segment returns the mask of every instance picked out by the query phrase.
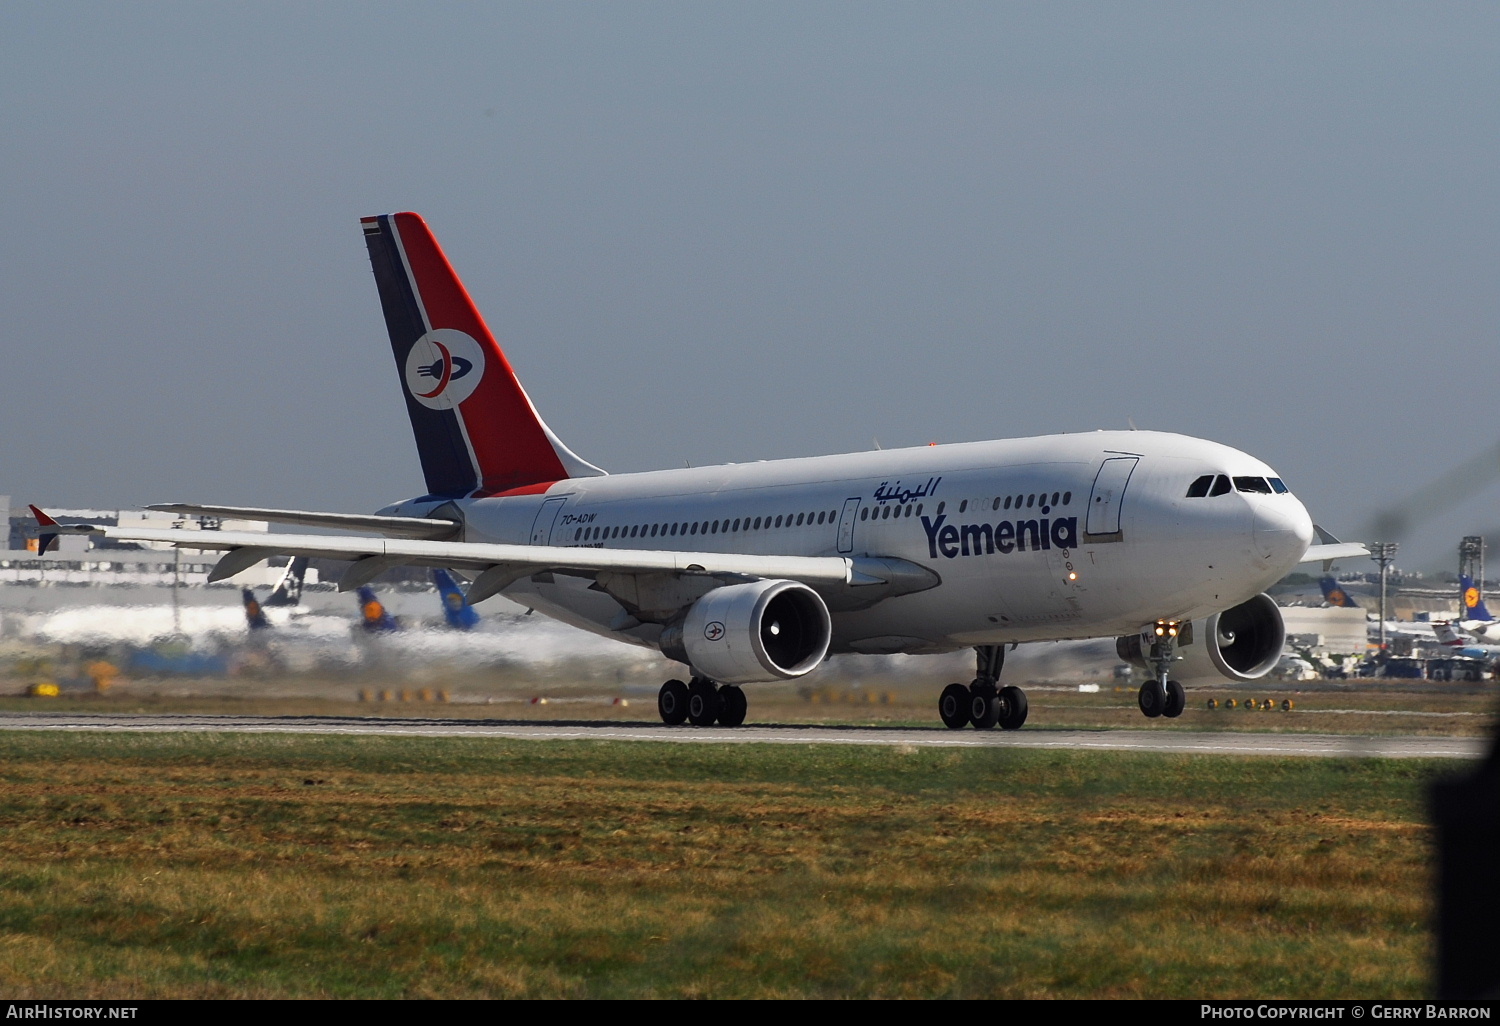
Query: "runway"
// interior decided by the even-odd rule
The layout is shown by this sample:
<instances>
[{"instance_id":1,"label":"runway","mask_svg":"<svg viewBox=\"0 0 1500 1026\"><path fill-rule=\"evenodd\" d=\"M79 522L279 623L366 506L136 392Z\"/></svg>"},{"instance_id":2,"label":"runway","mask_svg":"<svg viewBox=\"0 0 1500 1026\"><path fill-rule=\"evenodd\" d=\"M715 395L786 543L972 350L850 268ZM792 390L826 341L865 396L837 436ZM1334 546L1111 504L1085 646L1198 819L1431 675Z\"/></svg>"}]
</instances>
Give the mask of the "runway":
<instances>
[{"instance_id":1,"label":"runway","mask_svg":"<svg viewBox=\"0 0 1500 1026\"><path fill-rule=\"evenodd\" d=\"M1483 738L1208 732L1170 730L1091 730L951 731L942 728L793 724L716 728L671 727L651 722L475 720L395 718L190 715L0 713L0 730L153 733L198 732L369 735L420 737L469 737L542 741L575 740L742 744L832 744L930 747L973 747L1121 751L1240 756L1480 759L1489 743Z\"/></svg>"}]
</instances>

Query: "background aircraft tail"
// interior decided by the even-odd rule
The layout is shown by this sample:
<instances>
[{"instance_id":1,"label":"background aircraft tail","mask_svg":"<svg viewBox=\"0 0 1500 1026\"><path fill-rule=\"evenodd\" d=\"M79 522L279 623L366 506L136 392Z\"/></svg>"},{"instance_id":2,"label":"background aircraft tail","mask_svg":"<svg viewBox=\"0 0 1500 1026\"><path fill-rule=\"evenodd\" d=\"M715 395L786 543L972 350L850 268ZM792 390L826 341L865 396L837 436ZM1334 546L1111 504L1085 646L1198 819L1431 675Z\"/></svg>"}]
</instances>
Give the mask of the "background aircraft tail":
<instances>
[{"instance_id":1,"label":"background aircraft tail","mask_svg":"<svg viewBox=\"0 0 1500 1026\"><path fill-rule=\"evenodd\" d=\"M469 605L463 592L449 573L441 569L432 569L433 578L440 595L447 625L453 629L470 630L479 623L479 616L476 610Z\"/></svg>"},{"instance_id":2,"label":"background aircraft tail","mask_svg":"<svg viewBox=\"0 0 1500 1026\"><path fill-rule=\"evenodd\" d=\"M247 588L242 590L242 598L249 629L253 631L267 629L270 625L262 609L261 604L256 598L252 590Z\"/></svg>"},{"instance_id":3,"label":"background aircraft tail","mask_svg":"<svg viewBox=\"0 0 1500 1026\"><path fill-rule=\"evenodd\" d=\"M539 492L560 479L603 475L602 471L572 453L541 420L502 351L423 218L408 212L362 218L362 225L429 494L446 497Z\"/></svg>"},{"instance_id":4,"label":"background aircraft tail","mask_svg":"<svg viewBox=\"0 0 1500 1026\"><path fill-rule=\"evenodd\" d=\"M1329 606L1345 608L1358 608L1360 607L1332 575L1322 577L1319 582L1325 601Z\"/></svg>"},{"instance_id":5,"label":"background aircraft tail","mask_svg":"<svg viewBox=\"0 0 1500 1026\"><path fill-rule=\"evenodd\" d=\"M263 604L268 607L296 606L300 604L305 575L309 564L308 557L299 557L292 558L275 587Z\"/></svg>"},{"instance_id":6,"label":"background aircraft tail","mask_svg":"<svg viewBox=\"0 0 1500 1026\"><path fill-rule=\"evenodd\" d=\"M361 613L361 625L365 631L373 633L398 631L401 627L380 602L372 588L368 586L361 586L357 591Z\"/></svg>"},{"instance_id":7,"label":"background aircraft tail","mask_svg":"<svg viewBox=\"0 0 1500 1026\"><path fill-rule=\"evenodd\" d=\"M1440 644L1451 647L1459 647L1467 644L1466 638L1461 638L1451 623L1444 621L1435 621L1432 625L1435 637Z\"/></svg>"},{"instance_id":8,"label":"background aircraft tail","mask_svg":"<svg viewBox=\"0 0 1500 1026\"><path fill-rule=\"evenodd\" d=\"M1469 576L1465 575L1460 577L1460 582L1462 605L1461 619L1465 620L1486 621L1491 621L1495 618L1489 613L1479 590Z\"/></svg>"}]
</instances>

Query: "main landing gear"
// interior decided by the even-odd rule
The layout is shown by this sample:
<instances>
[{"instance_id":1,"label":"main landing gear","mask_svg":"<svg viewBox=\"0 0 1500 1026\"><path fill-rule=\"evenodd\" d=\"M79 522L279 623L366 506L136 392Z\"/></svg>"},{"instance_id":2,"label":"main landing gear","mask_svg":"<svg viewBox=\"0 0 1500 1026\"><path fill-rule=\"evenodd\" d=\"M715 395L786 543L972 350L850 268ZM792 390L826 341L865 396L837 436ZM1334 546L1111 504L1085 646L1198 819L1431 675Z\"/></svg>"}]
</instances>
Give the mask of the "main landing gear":
<instances>
[{"instance_id":1,"label":"main landing gear","mask_svg":"<svg viewBox=\"0 0 1500 1026\"><path fill-rule=\"evenodd\" d=\"M951 729L960 729L972 723L977 729L991 729L997 725L1006 730L1016 730L1024 724L1028 713L1028 704L1024 691L1014 686L999 687L998 680L1004 661L1004 647L1000 645L976 646L977 664L975 680L967 686L959 683L950 684L942 692L939 703L939 714L945 725Z\"/></svg>"},{"instance_id":2,"label":"main landing gear","mask_svg":"<svg viewBox=\"0 0 1500 1026\"><path fill-rule=\"evenodd\" d=\"M1138 704L1143 714L1149 718L1165 717L1174 718L1180 716L1186 705L1185 690L1181 684L1169 678L1171 664L1176 659L1175 650L1181 626L1177 621L1157 621L1151 629L1153 639L1150 646L1148 659L1154 672L1154 678L1145 682L1139 691Z\"/></svg>"},{"instance_id":3,"label":"main landing gear","mask_svg":"<svg viewBox=\"0 0 1500 1026\"><path fill-rule=\"evenodd\" d=\"M737 686L717 684L708 678L694 676L688 684L674 679L663 684L658 695L658 711L664 723L676 726L688 721L697 726L710 726L716 722L727 727L738 727L745 721L748 705L744 692Z\"/></svg>"}]
</instances>

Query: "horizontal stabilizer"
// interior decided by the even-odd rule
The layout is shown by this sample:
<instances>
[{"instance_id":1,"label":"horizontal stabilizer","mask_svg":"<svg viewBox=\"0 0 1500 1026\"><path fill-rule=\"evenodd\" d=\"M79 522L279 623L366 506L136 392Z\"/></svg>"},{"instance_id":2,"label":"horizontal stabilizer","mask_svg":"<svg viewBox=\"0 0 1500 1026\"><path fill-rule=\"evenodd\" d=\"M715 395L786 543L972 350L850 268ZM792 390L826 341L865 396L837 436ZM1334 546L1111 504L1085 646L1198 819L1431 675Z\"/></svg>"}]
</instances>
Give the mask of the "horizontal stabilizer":
<instances>
[{"instance_id":1,"label":"horizontal stabilizer","mask_svg":"<svg viewBox=\"0 0 1500 1026\"><path fill-rule=\"evenodd\" d=\"M453 521L423 518L317 512L261 508L174 503L148 505L146 509L191 516L203 516L282 523L300 526L355 531L372 531L389 537L435 539L448 539L456 536L461 527Z\"/></svg>"},{"instance_id":2,"label":"horizontal stabilizer","mask_svg":"<svg viewBox=\"0 0 1500 1026\"><path fill-rule=\"evenodd\" d=\"M1352 543L1320 544L1310 546L1302 558L1301 563L1308 563L1320 561L1330 561L1343 558L1369 557L1369 551L1362 543Z\"/></svg>"}]
</instances>

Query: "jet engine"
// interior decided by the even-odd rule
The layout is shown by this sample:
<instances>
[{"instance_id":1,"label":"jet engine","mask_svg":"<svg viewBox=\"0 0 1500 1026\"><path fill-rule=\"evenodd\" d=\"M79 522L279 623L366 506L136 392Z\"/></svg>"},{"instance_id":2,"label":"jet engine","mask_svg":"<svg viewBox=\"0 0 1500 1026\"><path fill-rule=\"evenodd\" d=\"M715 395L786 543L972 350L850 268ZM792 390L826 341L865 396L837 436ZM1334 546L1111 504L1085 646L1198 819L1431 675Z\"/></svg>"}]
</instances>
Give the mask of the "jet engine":
<instances>
[{"instance_id":1,"label":"jet engine","mask_svg":"<svg viewBox=\"0 0 1500 1026\"><path fill-rule=\"evenodd\" d=\"M664 630L660 642L664 654L689 664L695 672L722 683L737 684L798 678L818 666L826 656L831 640L831 620L825 604L815 590L790 580L763 580L714 588L691 605L682 622Z\"/></svg>"},{"instance_id":2,"label":"jet engine","mask_svg":"<svg viewBox=\"0 0 1500 1026\"><path fill-rule=\"evenodd\" d=\"M1236 606L1192 623L1181 635L1176 652L1180 658L1173 665L1170 676L1180 682L1228 680L1243 682L1259 679L1276 666L1280 659L1285 641L1285 627L1279 609L1269 596L1260 594ZM1117 638L1117 652L1124 661L1150 672L1149 644L1136 634Z\"/></svg>"}]
</instances>

